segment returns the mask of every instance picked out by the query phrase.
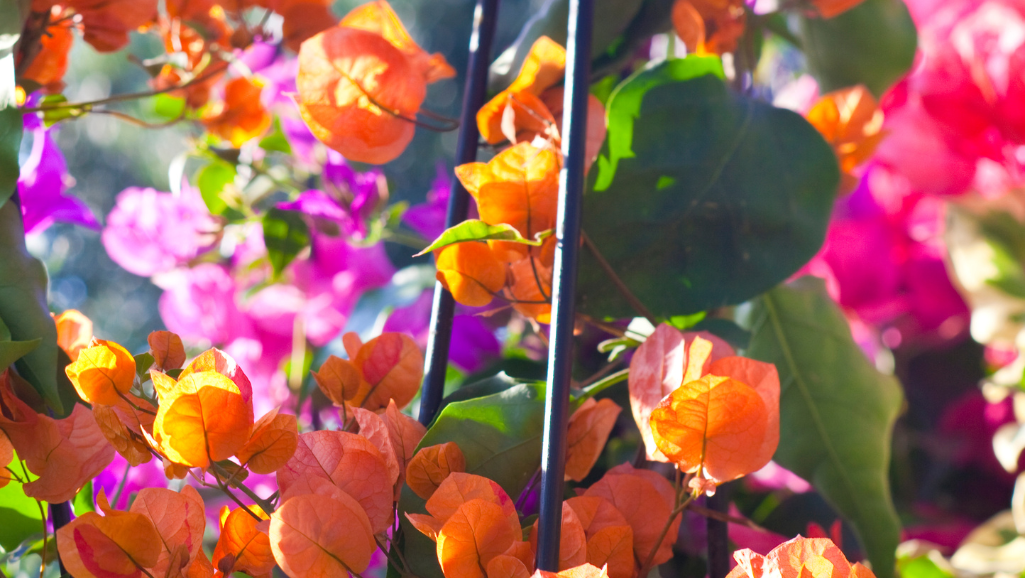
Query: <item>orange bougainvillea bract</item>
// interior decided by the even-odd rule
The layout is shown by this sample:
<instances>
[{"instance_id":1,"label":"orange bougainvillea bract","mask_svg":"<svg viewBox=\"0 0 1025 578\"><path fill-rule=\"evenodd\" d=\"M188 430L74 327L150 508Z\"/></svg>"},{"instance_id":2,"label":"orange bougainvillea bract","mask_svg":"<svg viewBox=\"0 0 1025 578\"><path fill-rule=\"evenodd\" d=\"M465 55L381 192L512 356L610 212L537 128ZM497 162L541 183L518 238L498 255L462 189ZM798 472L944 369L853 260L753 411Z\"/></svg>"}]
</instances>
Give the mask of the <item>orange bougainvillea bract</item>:
<instances>
[{"instance_id":1,"label":"orange bougainvillea bract","mask_svg":"<svg viewBox=\"0 0 1025 578\"><path fill-rule=\"evenodd\" d=\"M221 511L219 523L220 535L213 553L212 563L222 574L227 575L234 571L243 572L257 578L264 578L270 576L275 563L267 533L256 528L260 521L253 518L245 509L239 508L230 511L226 505ZM268 520L269 516L258 506L249 506L249 510L263 520Z\"/></svg>"},{"instance_id":2,"label":"orange bougainvillea bract","mask_svg":"<svg viewBox=\"0 0 1025 578\"><path fill-rule=\"evenodd\" d=\"M622 409L613 401L607 398L597 401L589 397L570 418L567 434L567 442L565 476L567 480L581 481L590 472L600 455Z\"/></svg>"},{"instance_id":3,"label":"orange bougainvillea bract","mask_svg":"<svg viewBox=\"0 0 1025 578\"><path fill-rule=\"evenodd\" d=\"M392 399L399 408L406 406L418 392L423 375L423 355L415 341L405 334L393 332L387 332L366 342L360 347L353 364L361 375L360 387L350 403L371 411L386 408Z\"/></svg>"},{"instance_id":4,"label":"orange bougainvillea bract","mask_svg":"<svg viewBox=\"0 0 1025 578\"><path fill-rule=\"evenodd\" d=\"M78 310L69 309L54 317L57 330L57 336L58 346L68 355L72 362L77 360L80 352L91 344L93 336L93 322Z\"/></svg>"},{"instance_id":5,"label":"orange bougainvillea bract","mask_svg":"<svg viewBox=\"0 0 1025 578\"><path fill-rule=\"evenodd\" d=\"M865 86L860 85L824 94L811 108L806 115L807 119L823 136L833 149L839 162L842 176L841 185L841 192L849 192L857 185L858 179L853 172L856 167L866 161L872 154L885 135L883 128L884 115L877 102Z\"/></svg>"},{"instance_id":6,"label":"orange bougainvillea bract","mask_svg":"<svg viewBox=\"0 0 1025 578\"><path fill-rule=\"evenodd\" d=\"M506 266L496 258L490 247L486 243L469 242L450 245L437 251L436 258L437 278L452 295L457 302L470 306L486 306L506 284Z\"/></svg>"},{"instance_id":7,"label":"orange bougainvillea bract","mask_svg":"<svg viewBox=\"0 0 1025 578\"><path fill-rule=\"evenodd\" d=\"M331 355L321 366L319 371L311 372L319 388L336 407L344 407L346 401L351 399L358 393L361 378L360 373L350 361Z\"/></svg>"},{"instance_id":8,"label":"orange bougainvillea bract","mask_svg":"<svg viewBox=\"0 0 1025 578\"><path fill-rule=\"evenodd\" d=\"M467 501L459 506L442 526L437 539L437 556L443 572L446 576L457 576L461 578L488 578L484 571L492 560L506 551L520 536L507 524L502 507L485 499L475 498Z\"/></svg>"},{"instance_id":9,"label":"orange bougainvillea bract","mask_svg":"<svg viewBox=\"0 0 1025 578\"><path fill-rule=\"evenodd\" d=\"M88 511L56 531L58 551L62 562L70 574L76 578L140 578L153 575L148 571L157 565L162 550L161 537L150 518L139 512L124 512L110 509L101 490L97 501L104 515Z\"/></svg>"},{"instance_id":10,"label":"orange bougainvillea bract","mask_svg":"<svg viewBox=\"0 0 1025 578\"><path fill-rule=\"evenodd\" d=\"M728 574L727 578L758 578L762 576L779 576L783 578L875 578L874 573L860 563L851 564L840 549L828 538L806 538L798 536L776 547L764 556L747 549L738 550L733 554L738 565Z\"/></svg>"},{"instance_id":11,"label":"orange bougainvillea bract","mask_svg":"<svg viewBox=\"0 0 1025 578\"><path fill-rule=\"evenodd\" d=\"M213 462L226 459L236 454L249 440L253 425L253 411L251 402L244 400L237 386L230 379L214 371L203 371L186 375L176 382L170 377L155 371L150 373L160 398L160 404L153 425L153 436L162 453L174 463L194 467L206 468Z\"/></svg>"},{"instance_id":12,"label":"orange bougainvillea bract","mask_svg":"<svg viewBox=\"0 0 1025 578\"><path fill-rule=\"evenodd\" d=\"M677 34L686 44L689 53L720 54L736 51L739 39L743 36L746 22L744 3L739 0L676 0L673 6L672 15L673 26Z\"/></svg>"},{"instance_id":13,"label":"orange bougainvillea bract","mask_svg":"<svg viewBox=\"0 0 1025 578\"><path fill-rule=\"evenodd\" d=\"M425 500L429 500L441 484L452 472L464 472L466 466L465 457L455 441L426 447L417 452L406 468L406 483L412 491Z\"/></svg>"},{"instance_id":14,"label":"orange bougainvillea bract","mask_svg":"<svg viewBox=\"0 0 1025 578\"><path fill-rule=\"evenodd\" d=\"M176 570L182 575L187 574L190 567L202 554L202 542L206 521L203 501L199 494L193 487L185 485L180 493L164 488L143 488L135 498L128 511L146 516L153 524L156 531L160 537L161 550L153 570L155 576L175 575Z\"/></svg>"},{"instance_id":15,"label":"orange bougainvillea bract","mask_svg":"<svg viewBox=\"0 0 1025 578\"><path fill-rule=\"evenodd\" d=\"M257 78L236 77L225 84L223 100L214 104L202 118L202 122L209 132L228 141L237 148L246 142L264 133L271 126L271 116L260 100L263 83Z\"/></svg>"},{"instance_id":16,"label":"orange bougainvillea bract","mask_svg":"<svg viewBox=\"0 0 1025 578\"><path fill-rule=\"evenodd\" d=\"M259 419L254 425L251 437L236 455L240 463L254 473L261 474L271 474L284 465L294 453L298 443L298 434L297 421L294 415L279 413L279 409L275 408Z\"/></svg>"},{"instance_id":17,"label":"orange bougainvillea bract","mask_svg":"<svg viewBox=\"0 0 1025 578\"><path fill-rule=\"evenodd\" d=\"M154 359L154 366L158 369L164 371L181 368L186 360L186 354L182 340L178 335L169 331L154 331L149 334L147 340L150 347L150 352Z\"/></svg>"},{"instance_id":18,"label":"orange bougainvillea bract","mask_svg":"<svg viewBox=\"0 0 1025 578\"><path fill-rule=\"evenodd\" d=\"M440 78L454 76L454 72L439 55L429 56L413 42L387 3L379 1L357 9L339 24L314 36L302 44L299 54L299 68L297 83L299 108L304 120L317 138L350 160L378 164L392 161L407 147L414 133L416 115L426 95L426 85Z\"/></svg>"},{"instance_id":19,"label":"orange bougainvillea bract","mask_svg":"<svg viewBox=\"0 0 1025 578\"><path fill-rule=\"evenodd\" d=\"M91 346L81 350L77 360L66 367L66 373L81 398L90 403L99 403L105 405L116 405L120 400L121 396L127 393L134 384L136 368L135 360L130 353L117 343L100 340L95 340Z\"/></svg>"}]
</instances>

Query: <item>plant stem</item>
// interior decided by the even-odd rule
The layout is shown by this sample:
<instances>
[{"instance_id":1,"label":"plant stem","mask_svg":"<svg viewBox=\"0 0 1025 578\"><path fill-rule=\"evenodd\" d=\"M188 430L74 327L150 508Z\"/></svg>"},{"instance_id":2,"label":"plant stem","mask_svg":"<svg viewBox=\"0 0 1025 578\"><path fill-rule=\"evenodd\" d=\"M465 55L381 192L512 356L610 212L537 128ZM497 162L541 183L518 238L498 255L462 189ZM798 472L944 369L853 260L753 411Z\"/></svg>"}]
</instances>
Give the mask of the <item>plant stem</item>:
<instances>
[{"instance_id":1,"label":"plant stem","mask_svg":"<svg viewBox=\"0 0 1025 578\"><path fill-rule=\"evenodd\" d=\"M580 401L593 397L599 393L612 386L628 379L629 375L629 368L625 368L599 380L583 389L581 393L575 400ZM643 443L640 447L643 456ZM610 363L610 367L614 365Z\"/></svg>"},{"instance_id":2,"label":"plant stem","mask_svg":"<svg viewBox=\"0 0 1025 578\"><path fill-rule=\"evenodd\" d=\"M650 569L652 563L657 552L674 521L687 507L697 496L692 493L672 511L670 516L662 530L652 549L641 567L641 570L638 574L639 577L646 577Z\"/></svg>"},{"instance_id":3,"label":"plant stem","mask_svg":"<svg viewBox=\"0 0 1025 578\"><path fill-rule=\"evenodd\" d=\"M584 244L595 257L599 265L609 278L623 297L636 312L647 319L653 326L657 327L658 323L655 317L632 292L607 261L587 234L582 229L581 234Z\"/></svg>"},{"instance_id":4,"label":"plant stem","mask_svg":"<svg viewBox=\"0 0 1025 578\"><path fill-rule=\"evenodd\" d=\"M131 469L131 464L126 464L125 471L122 477L118 487L111 503L113 507L116 508L120 498L126 485L127 480Z\"/></svg>"}]
</instances>

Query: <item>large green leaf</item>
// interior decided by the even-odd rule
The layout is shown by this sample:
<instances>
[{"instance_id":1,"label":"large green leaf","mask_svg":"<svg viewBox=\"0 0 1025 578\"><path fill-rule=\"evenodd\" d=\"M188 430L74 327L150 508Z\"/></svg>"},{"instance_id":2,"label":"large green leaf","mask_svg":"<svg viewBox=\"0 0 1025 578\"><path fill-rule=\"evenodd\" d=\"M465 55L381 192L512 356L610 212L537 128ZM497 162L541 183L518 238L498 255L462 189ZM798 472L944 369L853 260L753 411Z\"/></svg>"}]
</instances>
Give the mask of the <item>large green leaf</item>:
<instances>
[{"instance_id":1,"label":"large green leaf","mask_svg":"<svg viewBox=\"0 0 1025 578\"><path fill-rule=\"evenodd\" d=\"M803 17L801 23L804 50L811 70L818 81L823 92L864 83L878 97L910 69L913 63L917 46L917 32L907 8L902 0L865 0L862 4L832 19Z\"/></svg>"},{"instance_id":2,"label":"large green leaf","mask_svg":"<svg viewBox=\"0 0 1025 578\"><path fill-rule=\"evenodd\" d=\"M591 174L583 209L583 228L631 292L657 316L664 317L694 313L746 301L784 280L810 259L822 245L840 175L834 154L816 130L799 115L729 91L722 80L721 66L715 58L690 57L661 63L629 78L610 98L608 110L608 138ZM623 317L636 315L589 250L582 250L578 294L581 311L600 317Z\"/></svg>"},{"instance_id":3,"label":"large green leaf","mask_svg":"<svg viewBox=\"0 0 1025 578\"><path fill-rule=\"evenodd\" d=\"M888 479L892 429L903 399L899 381L878 371L855 344L843 314L828 295L820 278L804 277L790 284L772 290L740 309L740 322L753 333L746 356L776 364L781 380L780 417L780 441L774 460L812 483L848 522L853 526L878 578L893 578L896 548L900 537L900 524L892 504Z\"/></svg>"},{"instance_id":4,"label":"large green leaf","mask_svg":"<svg viewBox=\"0 0 1025 578\"><path fill-rule=\"evenodd\" d=\"M17 182L19 175L19 165L18 158L23 132L22 116L19 110L13 107L0 108L0 205L4 205L17 188Z\"/></svg>"},{"instance_id":5,"label":"large green leaf","mask_svg":"<svg viewBox=\"0 0 1025 578\"><path fill-rule=\"evenodd\" d=\"M15 96L16 83L15 74L15 49L20 38L23 25L29 12L31 0L1 0L0 5L0 110L14 105L16 101ZM0 165L0 176L6 167ZM0 196L0 205L7 199ZM0 141L4 138L0 126Z\"/></svg>"},{"instance_id":6,"label":"large green leaf","mask_svg":"<svg viewBox=\"0 0 1025 578\"><path fill-rule=\"evenodd\" d=\"M489 478L502 486L512 499L516 499L540 465L541 441L543 430L545 398L545 385L541 383L521 383L494 394L448 404L438 416L421 442L419 448L455 441L466 457L466 471ZM422 578L443 578L437 561L435 544L416 530L403 516L401 521L405 541L403 551L412 573ZM399 513L425 513L425 501L414 494L408 487L404 487L399 503Z\"/></svg>"},{"instance_id":7,"label":"large green leaf","mask_svg":"<svg viewBox=\"0 0 1025 578\"><path fill-rule=\"evenodd\" d=\"M38 504L35 500L24 495L22 484L13 480L0 489L0 547L9 552L15 548L31 535L37 533L41 534L43 530L42 516ZM10 465L20 477L23 473L18 464L18 458L16 454Z\"/></svg>"},{"instance_id":8,"label":"large green leaf","mask_svg":"<svg viewBox=\"0 0 1025 578\"><path fill-rule=\"evenodd\" d=\"M508 86L518 74L522 63L534 42L541 36L547 36L562 46L566 46L569 0L547 0L531 17L526 23L514 43L497 58L490 68L489 89L496 92ZM592 31L592 57L597 58L609 51L628 27L640 9L645 0L602 0L595 3L594 17Z\"/></svg>"},{"instance_id":9,"label":"large green leaf","mask_svg":"<svg viewBox=\"0 0 1025 578\"><path fill-rule=\"evenodd\" d=\"M29 254L25 246L24 231L18 206L12 202L0 206L0 263L0 316L9 329L13 341L41 340L38 346L16 361L15 365L20 375L27 380L57 414L64 415L73 408L63 406L58 391L57 375L58 369L58 352L56 327L47 307L46 296L48 280L44 265Z\"/></svg>"}]
</instances>

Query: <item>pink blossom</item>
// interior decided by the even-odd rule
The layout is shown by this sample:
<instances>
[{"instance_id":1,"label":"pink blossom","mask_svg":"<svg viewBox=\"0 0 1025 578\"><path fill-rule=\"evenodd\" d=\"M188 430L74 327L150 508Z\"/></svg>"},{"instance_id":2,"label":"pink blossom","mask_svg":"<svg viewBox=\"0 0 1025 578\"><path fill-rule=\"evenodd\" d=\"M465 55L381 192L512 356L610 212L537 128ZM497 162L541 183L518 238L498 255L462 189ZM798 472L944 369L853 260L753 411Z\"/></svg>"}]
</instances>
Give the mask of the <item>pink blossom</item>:
<instances>
[{"instance_id":1,"label":"pink blossom","mask_svg":"<svg viewBox=\"0 0 1025 578\"><path fill-rule=\"evenodd\" d=\"M403 222L408 226L428 240L434 240L444 232L451 186L451 181L443 165L438 164L437 169L437 175L427 194L425 203L411 206L403 215Z\"/></svg>"},{"instance_id":2,"label":"pink blossom","mask_svg":"<svg viewBox=\"0 0 1025 578\"><path fill-rule=\"evenodd\" d=\"M103 243L110 257L125 269L137 275L148 276L169 271L193 259L216 243L219 225L214 217L210 215L197 191L184 186L180 196L145 188L131 187L118 194L116 206L109 215L102 236Z\"/></svg>"},{"instance_id":3,"label":"pink blossom","mask_svg":"<svg viewBox=\"0 0 1025 578\"><path fill-rule=\"evenodd\" d=\"M99 224L89 208L79 199L64 194L66 190L74 181L67 172L66 164L63 154L53 140L49 131L41 128L32 131L33 139L31 152L21 169L17 184L24 225L26 233L34 233L44 230L56 221L68 222L93 229L99 229Z\"/></svg>"},{"instance_id":4,"label":"pink blossom","mask_svg":"<svg viewBox=\"0 0 1025 578\"><path fill-rule=\"evenodd\" d=\"M159 301L159 310L166 327L187 340L208 342L215 345L228 343L237 335L249 333L248 321L241 314L235 301L237 288L234 280L226 268L218 264L204 263L190 269L181 270L158 279L165 290Z\"/></svg>"},{"instance_id":5,"label":"pink blossom","mask_svg":"<svg viewBox=\"0 0 1025 578\"><path fill-rule=\"evenodd\" d=\"M767 465L745 478L747 484L753 491L765 491L785 489L794 493L805 493L812 490L812 486L806 481L773 461L770 461Z\"/></svg>"}]
</instances>

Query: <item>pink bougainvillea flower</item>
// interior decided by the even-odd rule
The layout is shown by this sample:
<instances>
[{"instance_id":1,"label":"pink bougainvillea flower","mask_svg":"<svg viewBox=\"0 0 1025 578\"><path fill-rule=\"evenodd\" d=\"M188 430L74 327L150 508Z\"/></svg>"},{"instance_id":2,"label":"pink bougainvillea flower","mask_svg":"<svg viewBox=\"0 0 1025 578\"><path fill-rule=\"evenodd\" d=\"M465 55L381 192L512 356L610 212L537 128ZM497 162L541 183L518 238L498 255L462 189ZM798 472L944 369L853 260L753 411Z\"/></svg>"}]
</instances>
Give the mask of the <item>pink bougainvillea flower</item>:
<instances>
[{"instance_id":1,"label":"pink bougainvillea flower","mask_svg":"<svg viewBox=\"0 0 1025 578\"><path fill-rule=\"evenodd\" d=\"M164 277L159 281L167 288L159 302L161 317L169 330L190 341L205 341L215 344L226 344L234 336L246 331L239 331L246 321L240 312L235 300L237 287L229 271L221 265L205 263Z\"/></svg>"},{"instance_id":2,"label":"pink bougainvillea flower","mask_svg":"<svg viewBox=\"0 0 1025 578\"><path fill-rule=\"evenodd\" d=\"M18 192L26 234L44 230L56 221L72 223L93 229L100 229L99 224L92 212L81 200L65 194L66 189L74 182L68 173L64 156L53 140L51 132L41 128L32 131L33 139L32 148L28 158L22 166L18 182Z\"/></svg>"},{"instance_id":3,"label":"pink bougainvillea flower","mask_svg":"<svg viewBox=\"0 0 1025 578\"><path fill-rule=\"evenodd\" d=\"M187 186L183 186L180 196L147 188L128 188L119 194L116 205L109 215L102 236L103 245L113 260L126 270L140 276L148 276L169 271L189 261L210 248L218 239L219 224L208 211L197 191Z\"/></svg>"},{"instance_id":4,"label":"pink bougainvillea flower","mask_svg":"<svg viewBox=\"0 0 1025 578\"><path fill-rule=\"evenodd\" d=\"M437 175L428 192L424 203L411 206L403 215L403 222L426 239L434 240L444 231L451 186L451 181L443 164L439 164L436 169Z\"/></svg>"}]
</instances>

